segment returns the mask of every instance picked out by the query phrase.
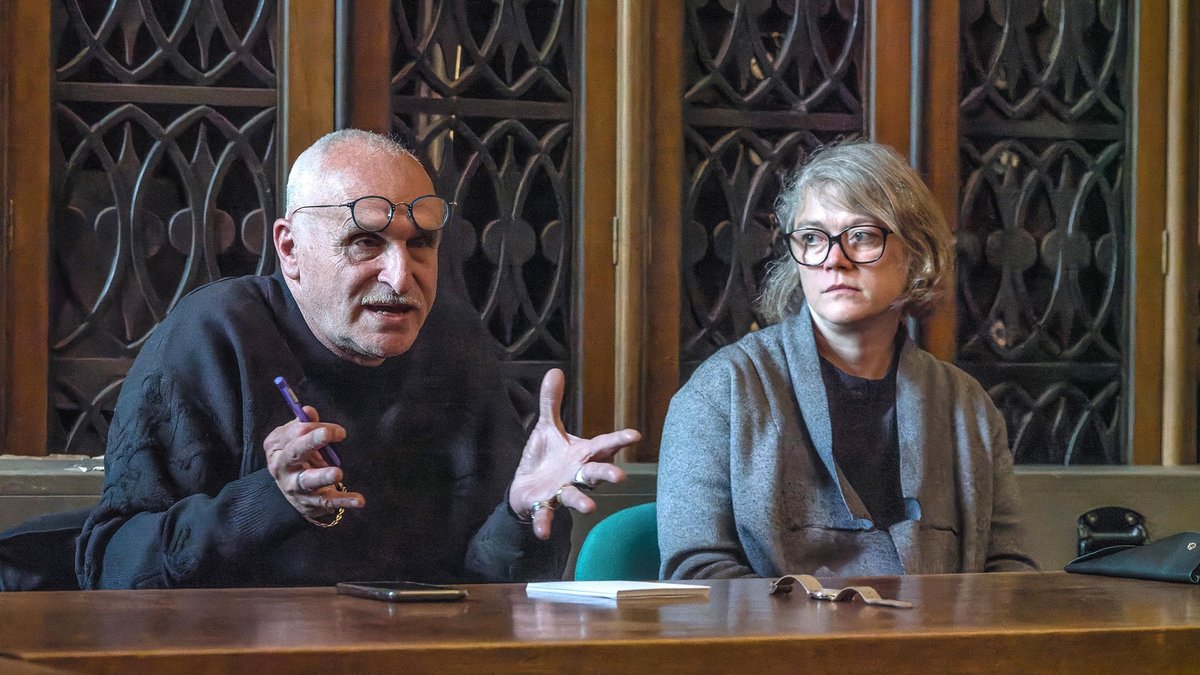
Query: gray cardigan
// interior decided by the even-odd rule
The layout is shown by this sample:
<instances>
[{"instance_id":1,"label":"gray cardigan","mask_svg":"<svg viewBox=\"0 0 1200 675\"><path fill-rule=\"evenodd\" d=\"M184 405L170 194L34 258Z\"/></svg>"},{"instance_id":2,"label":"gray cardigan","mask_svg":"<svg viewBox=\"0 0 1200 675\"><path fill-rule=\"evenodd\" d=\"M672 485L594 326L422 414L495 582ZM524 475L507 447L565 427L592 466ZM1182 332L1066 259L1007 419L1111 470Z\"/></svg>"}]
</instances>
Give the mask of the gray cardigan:
<instances>
[{"instance_id":1,"label":"gray cardigan","mask_svg":"<svg viewBox=\"0 0 1200 675\"><path fill-rule=\"evenodd\" d=\"M902 489L907 517L884 532L874 527L862 502L833 460L830 415L808 307L779 324L753 333L708 358L672 400L664 428L658 479L658 519L663 579L769 576L798 573L845 576L1036 570L1036 563L1023 551L1018 501L1004 419L976 380L906 341L897 372L896 412Z\"/></svg>"}]
</instances>

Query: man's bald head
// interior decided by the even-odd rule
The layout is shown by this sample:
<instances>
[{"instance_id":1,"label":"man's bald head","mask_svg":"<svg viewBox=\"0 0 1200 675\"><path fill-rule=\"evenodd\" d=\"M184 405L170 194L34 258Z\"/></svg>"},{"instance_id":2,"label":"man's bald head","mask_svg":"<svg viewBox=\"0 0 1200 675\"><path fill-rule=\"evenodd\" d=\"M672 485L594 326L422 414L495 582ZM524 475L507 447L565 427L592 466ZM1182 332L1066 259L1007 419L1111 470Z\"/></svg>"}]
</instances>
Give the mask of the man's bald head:
<instances>
[{"instance_id":1,"label":"man's bald head","mask_svg":"<svg viewBox=\"0 0 1200 675\"><path fill-rule=\"evenodd\" d=\"M286 200L285 213L290 214L294 209L307 204L326 201L344 190L341 184L345 176L328 170L331 165L342 163L351 158L357 163L370 165L403 158L419 163L414 154L402 144L390 137L359 129L343 129L326 134L301 153L291 167L285 193Z\"/></svg>"}]
</instances>

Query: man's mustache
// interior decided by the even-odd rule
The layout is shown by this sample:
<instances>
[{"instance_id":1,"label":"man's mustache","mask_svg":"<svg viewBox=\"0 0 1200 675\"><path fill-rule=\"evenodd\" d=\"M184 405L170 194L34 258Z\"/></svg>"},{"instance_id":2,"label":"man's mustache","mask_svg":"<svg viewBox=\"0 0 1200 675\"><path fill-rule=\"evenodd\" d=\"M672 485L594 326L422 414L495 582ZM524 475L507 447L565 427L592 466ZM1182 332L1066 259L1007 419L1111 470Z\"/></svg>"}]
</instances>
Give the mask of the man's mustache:
<instances>
[{"instance_id":1,"label":"man's mustache","mask_svg":"<svg viewBox=\"0 0 1200 675\"><path fill-rule=\"evenodd\" d=\"M408 294L384 293L374 293L363 297L360 301L360 306L391 306L404 305L419 309L424 307L424 303L422 299Z\"/></svg>"}]
</instances>

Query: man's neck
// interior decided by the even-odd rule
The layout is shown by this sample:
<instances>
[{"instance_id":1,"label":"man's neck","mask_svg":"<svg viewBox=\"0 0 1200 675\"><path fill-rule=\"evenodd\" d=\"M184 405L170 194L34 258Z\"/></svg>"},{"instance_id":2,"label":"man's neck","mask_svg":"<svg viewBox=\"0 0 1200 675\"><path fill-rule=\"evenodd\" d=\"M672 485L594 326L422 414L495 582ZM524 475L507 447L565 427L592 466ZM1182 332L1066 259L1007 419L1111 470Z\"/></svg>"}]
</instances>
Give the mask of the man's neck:
<instances>
[{"instance_id":1,"label":"man's neck","mask_svg":"<svg viewBox=\"0 0 1200 675\"><path fill-rule=\"evenodd\" d=\"M295 281L285 276L285 281L292 295L309 330L317 340L335 356L360 366L376 367L384 363L384 358L362 353L353 349L337 344L328 337L314 319L315 311L302 301L302 294L298 294Z\"/></svg>"}]
</instances>

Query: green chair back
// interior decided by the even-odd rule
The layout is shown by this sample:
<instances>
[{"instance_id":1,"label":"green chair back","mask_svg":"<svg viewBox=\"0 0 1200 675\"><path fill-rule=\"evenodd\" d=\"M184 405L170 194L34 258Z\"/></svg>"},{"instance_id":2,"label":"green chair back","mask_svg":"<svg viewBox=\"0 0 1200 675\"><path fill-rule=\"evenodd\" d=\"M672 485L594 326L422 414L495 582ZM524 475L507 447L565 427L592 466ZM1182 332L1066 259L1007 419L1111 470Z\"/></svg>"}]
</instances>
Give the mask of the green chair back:
<instances>
[{"instance_id":1,"label":"green chair back","mask_svg":"<svg viewBox=\"0 0 1200 675\"><path fill-rule=\"evenodd\" d=\"M575 573L575 580L658 580L660 564L657 533L656 502L649 502L616 512L595 525L584 540L577 557Z\"/></svg>"}]
</instances>

